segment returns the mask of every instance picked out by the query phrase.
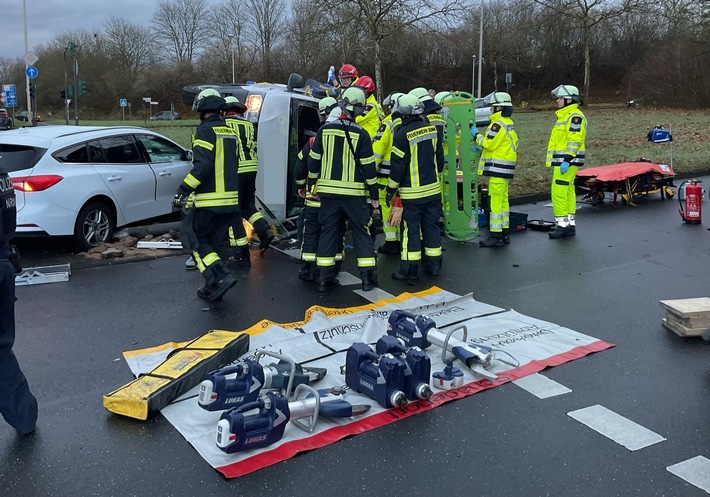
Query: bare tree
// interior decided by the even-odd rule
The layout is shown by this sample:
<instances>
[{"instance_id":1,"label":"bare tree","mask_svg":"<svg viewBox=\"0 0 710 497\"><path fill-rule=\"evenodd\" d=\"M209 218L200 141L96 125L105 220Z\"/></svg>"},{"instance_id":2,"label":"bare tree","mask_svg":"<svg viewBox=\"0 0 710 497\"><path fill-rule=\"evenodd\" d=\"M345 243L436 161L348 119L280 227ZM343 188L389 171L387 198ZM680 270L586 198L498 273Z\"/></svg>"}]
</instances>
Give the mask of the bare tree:
<instances>
[{"instance_id":1,"label":"bare tree","mask_svg":"<svg viewBox=\"0 0 710 497\"><path fill-rule=\"evenodd\" d=\"M589 99L590 71L590 31L601 23L632 11L640 6L643 0L532 0L543 6L561 20L566 18L574 22L582 32L584 60L584 79L583 83L585 100Z\"/></svg>"},{"instance_id":2,"label":"bare tree","mask_svg":"<svg viewBox=\"0 0 710 497\"><path fill-rule=\"evenodd\" d=\"M248 26L249 21L241 14L244 9L241 1L235 0L226 0L214 7L212 14L212 21L216 38L213 46L218 52L221 60L226 61L226 65L229 69L230 78L225 78L231 80L231 72L232 56L234 59L235 81L243 80L254 65L258 47L251 37Z\"/></svg>"},{"instance_id":3,"label":"bare tree","mask_svg":"<svg viewBox=\"0 0 710 497\"><path fill-rule=\"evenodd\" d=\"M340 7L347 13L351 13L349 17L342 18L339 24L345 24L360 20L366 29L366 35L372 45L375 70L375 77L378 99L381 99L382 77L382 40L401 32L405 28L416 28L424 32L429 31L438 25L445 25L458 14L462 12L464 5L464 0L341 0ZM323 0L317 0L315 9L326 12L330 7L330 2ZM356 42L362 43L362 39L355 39Z\"/></svg>"},{"instance_id":4,"label":"bare tree","mask_svg":"<svg viewBox=\"0 0 710 497\"><path fill-rule=\"evenodd\" d=\"M287 24L286 13L287 13L285 0L248 0L246 9L242 7L241 11L246 13L248 17L256 39L260 47L263 77L267 79L271 77L271 53L278 42L285 34Z\"/></svg>"},{"instance_id":5,"label":"bare tree","mask_svg":"<svg viewBox=\"0 0 710 497\"><path fill-rule=\"evenodd\" d=\"M206 0L160 0L152 20L153 26L157 39L166 42L168 59L174 63L185 61L192 62L201 49L205 47L209 41L212 34L205 14L208 10Z\"/></svg>"},{"instance_id":6,"label":"bare tree","mask_svg":"<svg viewBox=\"0 0 710 497\"><path fill-rule=\"evenodd\" d=\"M129 72L131 77L136 77L155 58L158 48L149 28L134 24L122 17L111 16L105 25L104 40L104 47L108 56L125 71Z\"/></svg>"}]
</instances>

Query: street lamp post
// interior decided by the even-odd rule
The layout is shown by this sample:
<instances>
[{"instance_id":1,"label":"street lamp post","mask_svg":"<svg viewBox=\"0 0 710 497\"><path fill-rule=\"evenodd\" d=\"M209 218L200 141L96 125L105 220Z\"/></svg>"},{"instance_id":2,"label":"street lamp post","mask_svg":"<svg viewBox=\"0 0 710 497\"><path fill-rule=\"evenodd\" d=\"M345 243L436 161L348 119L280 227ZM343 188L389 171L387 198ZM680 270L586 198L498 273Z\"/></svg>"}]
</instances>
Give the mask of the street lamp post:
<instances>
[{"instance_id":1,"label":"street lamp post","mask_svg":"<svg viewBox=\"0 0 710 497\"><path fill-rule=\"evenodd\" d=\"M229 34L228 36L229 42L229 46L231 54L232 79L232 84L236 83L235 82L235 58L234 49L232 41L235 36L235 34Z\"/></svg>"},{"instance_id":2,"label":"street lamp post","mask_svg":"<svg viewBox=\"0 0 710 497\"><path fill-rule=\"evenodd\" d=\"M471 95L475 97L475 77L476 59L476 55L473 55L473 59L472 78L472 88Z\"/></svg>"},{"instance_id":3,"label":"street lamp post","mask_svg":"<svg viewBox=\"0 0 710 497\"><path fill-rule=\"evenodd\" d=\"M479 61L478 72L478 98L481 98L481 90L482 72L483 54L482 50L483 42L483 0L480 0L480 14L479 37L479 52L478 57Z\"/></svg>"}]
</instances>

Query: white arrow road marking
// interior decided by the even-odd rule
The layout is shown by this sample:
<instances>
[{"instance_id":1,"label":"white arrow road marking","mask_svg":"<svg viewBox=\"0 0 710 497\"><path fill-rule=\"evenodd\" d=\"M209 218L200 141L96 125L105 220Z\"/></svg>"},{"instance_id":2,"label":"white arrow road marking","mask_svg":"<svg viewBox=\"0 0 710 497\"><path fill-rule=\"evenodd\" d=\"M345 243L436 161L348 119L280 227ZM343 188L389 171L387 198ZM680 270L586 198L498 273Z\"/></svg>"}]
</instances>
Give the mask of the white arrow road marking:
<instances>
[{"instance_id":1,"label":"white arrow road marking","mask_svg":"<svg viewBox=\"0 0 710 497\"><path fill-rule=\"evenodd\" d=\"M626 418L600 405L596 405L566 413L571 417L584 424L603 435L622 445L630 450L634 451L654 444L666 440L665 438Z\"/></svg>"},{"instance_id":2,"label":"white arrow road marking","mask_svg":"<svg viewBox=\"0 0 710 497\"><path fill-rule=\"evenodd\" d=\"M572 392L572 390L557 382L548 378L541 374L535 373L513 381L514 384L541 399L547 398Z\"/></svg>"},{"instance_id":3,"label":"white arrow road marking","mask_svg":"<svg viewBox=\"0 0 710 497\"><path fill-rule=\"evenodd\" d=\"M702 456L697 456L690 459L673 465L666 468L671 473L685 480L695 486L710 493L710 460Z\"/></svg>"}]
</instances>

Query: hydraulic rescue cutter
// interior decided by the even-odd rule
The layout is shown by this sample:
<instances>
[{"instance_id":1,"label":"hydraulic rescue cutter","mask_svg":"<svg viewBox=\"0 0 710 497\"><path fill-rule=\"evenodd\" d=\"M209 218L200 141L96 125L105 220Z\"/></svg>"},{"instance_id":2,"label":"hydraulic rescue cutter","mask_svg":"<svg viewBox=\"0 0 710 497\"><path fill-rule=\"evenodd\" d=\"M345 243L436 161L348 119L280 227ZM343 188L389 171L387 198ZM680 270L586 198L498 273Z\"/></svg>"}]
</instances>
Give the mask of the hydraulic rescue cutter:
<instances>
[{"instance_id":1,"label":"hydraulic rescue cutter","mask_svg":"<svg viewBox=\"0 0 710 497\"><path fill-rule=\"evenodd\" d=\"M467 342L468 329L465 325L454 327L446 334L438 330L434 321L426 315L416 315L410 312L401 310L395 310L389 315L387 334L400 339L409 347L417 347L424 349L433 344L441 348L442 352L441 360L446 365L451 359L446 353L451 354L462 362L473 372L479 376L492 380L497 379L497 375L487 371L494 359L515 367L519 366L518 361L505 351L485 346ZM458 330L463 330L463 340L451 336Z\"/></svg>"},{"instance_id":2,"label":"hydraulic rescue cutter","mask_svg":"<svg viewBox=\"0 0 710 497\"><path fill-rule=\"evenodd\" d=\"M304 367L287 357L264 350L259 350L252 356L218 370L206 374L200 386L198 405L208 411L224 410L256 401L263 389L272 389L279 390L287 396L291 394L298 385L304 384L309 385L324 378L327 372L325 368L312 368ZM280 362L267 365L260 364L259 360L266 355L277 358Z\"/></svg>"},{"instance_id":3,"label":"hydraulic rescue cutter","mask_svg":"<svg viewBox=\"0 0 710 497\"><path fill-rule=\"evenodd\" d=\"M317 391L308 385L302 384L295 389L293 400L289 401L287 397L281 393L270 391L256 400L226 411L222 414L217 426L216 437L216 445L225 453L232 453L269 446L282 438L289 421L306 432L313 432L320 416L330 418L343 418L362 415L369 411L370 405L354 405L344 399L344 390L340 388ZM300 397L303 392L306 396Z\"/></svg>"}]
</instances>

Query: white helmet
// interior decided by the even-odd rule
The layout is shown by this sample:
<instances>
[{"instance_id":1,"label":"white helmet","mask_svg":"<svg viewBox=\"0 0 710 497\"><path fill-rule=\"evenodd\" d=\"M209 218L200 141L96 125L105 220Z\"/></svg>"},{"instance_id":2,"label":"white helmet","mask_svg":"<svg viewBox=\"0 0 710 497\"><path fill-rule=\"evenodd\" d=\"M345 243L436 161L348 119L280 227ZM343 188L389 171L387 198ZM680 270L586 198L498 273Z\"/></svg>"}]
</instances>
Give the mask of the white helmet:
<instances>
[{"instance_id":1,"label":"white helmet","mask_svg":"<svg viewBox=\"0 0 710 497\"><path fill-rule=\"evenodd\" d=\"M319 113L323 115L329 113L332 108L337 105L337 101L332 97L327 96L321 99L318 104Z\"/></svg>"},{"instance_id":2,"label":"white helmet","mask_svg":"<svg viewBox=\"0 0 710 497\"><path fill-rule=\"evenodd\" d=\"M452 92L448 91L442 91L437 93L434 97L434 101L442 106L444 101L450 97L453 97L454 95Z\"/></svg>"},{"instance_id":3,"label":"white helmet","mask_svg":"<svg viewBox=\"0 0 710 497\"><path fill-rule=\"evenodd\" d=\"M508 93L504 92L493 92L488 95L484 97L484 103L490 106L508 107L512 107L511 97Z\"/></svg>"},{"instance_id":4,"label":"white helmet","mask_svg":"<svg viewBox=\"0 0 710 497\"><path fill-rule=\"evenodd\" d=\"M424 109L424 105L417 96L413 95L410 93L401 96L397 101L396 110L402 115L419 115L423 113Z\"/></svg>"},{"instance_id":5,"label":"white helmet","mask_svg":"<svg viewBox=\"0 0 710 497\"><path fill-rule=\"evenodd\" d=\"M366 99L365 91L358 87L352 86L346 89L342 94L339 104L344 110L351 112L355 116L361 115L364 111Z\"/></svg>"},{"instance_id":6,"label":"white helmet","mask_svg":"<svg viewBox=\"0 0 710 497\"><path fill-rule=\"evenodd\" d=\"M560 85L551 91L552 96L556 98L561 98L570 99L576 102L580 102L580 96L579 91L577 87L572 85Z\"/></svg>"},{"instance_id":7,"label":"white helmet","mask_svg":"<svg viewBox=\"0 0 710 497\"><path fill-rule=\"evenodd\" d=\"M395 107L398 99L404 94L400 92L394 92L389 95L383 100L382 105L385 106L393 108Z\"/></svg>"}]
</instances>

